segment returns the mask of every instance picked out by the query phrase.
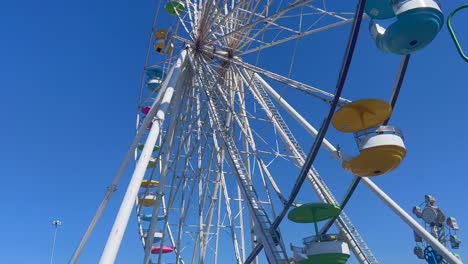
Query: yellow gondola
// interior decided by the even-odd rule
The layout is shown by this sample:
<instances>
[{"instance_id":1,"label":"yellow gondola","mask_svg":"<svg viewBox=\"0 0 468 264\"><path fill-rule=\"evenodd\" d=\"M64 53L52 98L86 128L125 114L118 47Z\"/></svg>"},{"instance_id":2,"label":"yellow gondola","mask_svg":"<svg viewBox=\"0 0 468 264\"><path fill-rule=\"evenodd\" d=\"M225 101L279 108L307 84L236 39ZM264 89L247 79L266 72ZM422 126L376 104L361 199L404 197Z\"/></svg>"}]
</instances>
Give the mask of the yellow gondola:
<instances>
[{"instance_id":1,"label":"yellow gondola","mask_svg":"<svg viewBox=\"0 0 468 264\"><path fill-rule=\"evenodd\" d=\"M142 180L141 185L142 188L151 188L158 187L159 185L159 181L153 180Z\"/></svg>"},{"instance_id":2,"label":"yellow gondola","mask_svg":"<svg viewBox=\"0 0 468 264\"><path fill-rule=\"evenodd\" d=\"M153 206L156 202L156 195L150 193L148 194L143 194L139 196L139 203L146 207L148 207Z\"/></svg>"},{"instance_id":3,"label":"yellow gondola","mask_svg":"<svg viewBox=\"0 0 468 264\"><path fill-rule=\"evenodd\" d=\"M342 132L354 133L355 137L360 153L358 156L350 158L343 158L342 162L342 166L356 175L365 177L382 175L397 168L405 156L406 152L401 131L395 127L387 126L378 126L391 117L392 109L391 105L384 101L376 99L363 99L351 103L344 106L336 112L332 119L332 123L335 128Z\"/></svg>"},{"instance_id":4,"label":"yellow gondola","mask_svg":"<svg viewBox=\"0 0 468 264\"><path fill-rule=\"evenodd\" d=\"M153 34L155 34L156 42L154 48L156 52L163 54L170 54L173 52L174 46L172 42L170 42L171 40L171 31L169 30L163 29L159 29Z\"/></svg>"}]
</instances>

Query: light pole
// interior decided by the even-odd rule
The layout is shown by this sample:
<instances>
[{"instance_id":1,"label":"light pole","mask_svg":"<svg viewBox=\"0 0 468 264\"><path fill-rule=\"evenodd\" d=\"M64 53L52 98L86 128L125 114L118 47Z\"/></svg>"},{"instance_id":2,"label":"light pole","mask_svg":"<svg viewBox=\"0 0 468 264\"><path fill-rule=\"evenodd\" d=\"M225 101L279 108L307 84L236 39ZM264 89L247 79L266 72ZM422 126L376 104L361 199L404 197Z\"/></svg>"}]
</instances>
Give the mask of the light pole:
<instances>
[{"instance_id":1,"label":"light pole","mask_svg":"<svg viewBox=\"0 0 468 264\"><path fill-rule=\"evenodd\" d=\"M53 264L54 254L55 248L56 238L58 227L62 225L62 222L58 220L54 220L53 222L52 220L52 225L54 225L55 226L53 242L52 251L50 260L50 264Z\"/></svg>"}]
</instances>

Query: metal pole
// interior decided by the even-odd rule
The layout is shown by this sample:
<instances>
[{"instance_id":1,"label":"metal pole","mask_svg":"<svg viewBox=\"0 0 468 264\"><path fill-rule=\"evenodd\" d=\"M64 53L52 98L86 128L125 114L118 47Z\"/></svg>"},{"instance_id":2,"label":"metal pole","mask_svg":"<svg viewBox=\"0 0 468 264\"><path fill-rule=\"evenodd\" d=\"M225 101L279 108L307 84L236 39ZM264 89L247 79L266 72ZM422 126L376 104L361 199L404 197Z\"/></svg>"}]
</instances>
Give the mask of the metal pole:
<instances>
[{"instance_id":1,"label":"metal pole","mask_svg":"<svg viewBox=\"0 0 468 264\"><path fill-rule=\"evenodd\" d=\"M54 253L55 249L56 236L57 232L57 227L55 227L53 242L52 253L51 252L50 264L53 264Z\"/></svg>"},{"instance_id":2,"label":"metal pole","mask_svg":"<svg viewBox=\"0 0 468 264\"><path fill-rule=\"evenodd\" d=\"M179 74L186 56L187 51L183 50L180 56L174 66L174 71L167 86L153 124L140 156L123 200L116 218L99 263L104 264L114 264L120 245L129 220L129 218L143 178L145 174L147 165L151 157L153 150L153 148L159 135L160 129L162 124L165 119L165 113L168 108L172 98Z\"/></svg>"},{"instance_id":3,"label":"metal pole","mask_svg":"<svg viewBox=\"0 0 468 264\"><path fill-rule=\"evenodd\" d=\"M436 251L443 256L445 260L451 264L462 264L462 262L458 259L446 248L436 239L422 227L408 214L395 202L387 195L374 183L368 178L362 176L362 182L391 209L406 223L420 236L426 240L434 249Z\"/></svg>"},{"instance_id":4,"label":"metal pole","mask_svg":"<svg viewBox=\"0 0 468 264\"><path fill-rule=\"evenodd\" d=\"M62 225L62 222L57 220L54 220L52 223L55 227L53 241L52 251L50 260L50 264L53 264L55 250L56 238L58 227Z\"/></svg>"},{"instance_id":5,"label":"metal pole","mask_svg":"<svg viewBox=\"0 0 468 264\"><path fill-rule=\"evenodd\" d=\"M160 102L167 86L163 84L162 89L154 101L150 111L146 116L137 132L137 133L123 161L120 166L118 171L114 177L111 184L107 189L106 193L104 197L88 227L79 244L75 250L73 255L68 264L76 264L77 261L89 239L93 231L103 212L111 198L113 194L116 190L118 184L135 152L135 150L139 143L141 139L145 133L148 126L155 116ZM172 75L173 70L171 70L168 76L169 79Z\"/></svg>"},{"instance_id":6,"label":"metal pole","mask_svg":"<svg viewBox=\"0 0 468 264\"><path fill-rule=\"evenodd\" d=\"M166 179L168 172L168 167L171 151L175 138L175 126L177 125L177 121L178 115L174 114L171 119L169 127L166 134L165 146L166 150L164 157L162 157L163 166L160 175L159 183L159 187L156 198L156 202L153 208L152 218L150 222L149 228L147 232L148 233L147 237L145 241L145 248L144 263L148 263L150 260L151 249L153 243L152 243L156 229L157 218L159 214L159 211L161 203L164 198L164 192ZM185 74L180 75L182 76L177 77L177 82L175 83L177 91L176 92L176 96L173 108L177 109L182 101L183 89L181 89L184 84L185 80Z\"/></svg>"}]
</instances>

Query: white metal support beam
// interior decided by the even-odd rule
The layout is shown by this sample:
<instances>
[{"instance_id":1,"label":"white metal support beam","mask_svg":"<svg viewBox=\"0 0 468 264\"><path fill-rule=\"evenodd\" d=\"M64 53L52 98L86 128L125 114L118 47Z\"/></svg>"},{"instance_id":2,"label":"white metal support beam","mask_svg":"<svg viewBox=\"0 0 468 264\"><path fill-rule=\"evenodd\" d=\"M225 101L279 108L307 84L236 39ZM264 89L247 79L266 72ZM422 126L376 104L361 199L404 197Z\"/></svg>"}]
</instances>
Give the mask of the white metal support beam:
<instances>
[{"instance_id":1,"label":"white metal support beam","mask_svg":"<svg viewBox=\"0 0 468 264\"><path fill-rule=\"evenodd\" d=\"M136 165L135 169L125 195L103 252L99 263L104 264L114 264L125 231L127 226L132 209L148 164L152 154L153 148L159 135L162 124L165 119L165 114L172 99L179 75L185 62L187 51L183 50L180 56L174 66L174 71L168 84L154 121L139 160Z\"/></svg>"},{"instance_id":2,"label":"white metal support beam","mask_svg":"<svg viewBox=\"0 0 468 264\"><path fill-rule=\"evenodd\" d=\"M117 188L117 186L125 171L129 163L132 159L136 149L148 126L156 114L163 95L167 85L163 84L163 87L161 88L161 92L154 101L150 111L146 116L132 143L111 184L108 188L104 197L88 227L79 244L75 250L69 264L75 264L78 260L92 233L103 212ZM168 78L172 78L173 70L171 70L168 75Z\"/></svg>"}]
</instances>

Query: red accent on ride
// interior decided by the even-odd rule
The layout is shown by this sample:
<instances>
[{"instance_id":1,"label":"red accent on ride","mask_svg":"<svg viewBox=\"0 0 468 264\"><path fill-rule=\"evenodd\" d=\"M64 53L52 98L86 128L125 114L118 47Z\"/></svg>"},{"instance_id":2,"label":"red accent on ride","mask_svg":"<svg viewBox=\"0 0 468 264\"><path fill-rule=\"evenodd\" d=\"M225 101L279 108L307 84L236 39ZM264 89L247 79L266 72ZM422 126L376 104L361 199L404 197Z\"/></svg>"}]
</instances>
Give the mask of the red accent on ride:
<instances>
[{"instance_id":1,"label":"red accent on ride","mask_svg":"<svg viewBox=\"0 0 468 264\"><path fill-rule=\"evenodd\" d=\"M143 114L147 115L149 112L151 108L152 107L146 106L142 108L141 111Z\"/></svg>"},{"instance_id":2,"label":"red accent on ride","mask_svg":"<svg viewBox=\"0 0 468 264\"><path fill-rule=\"evenodd\" d=\"M162 251L163 255L165 253L170 253L174 251L174 248L169 246L164 246L162 247ZM151 250L151 253L154 254L159 254L161 251L161 247L159 246L153 246Z\"/></svg>"}]
</instances>

